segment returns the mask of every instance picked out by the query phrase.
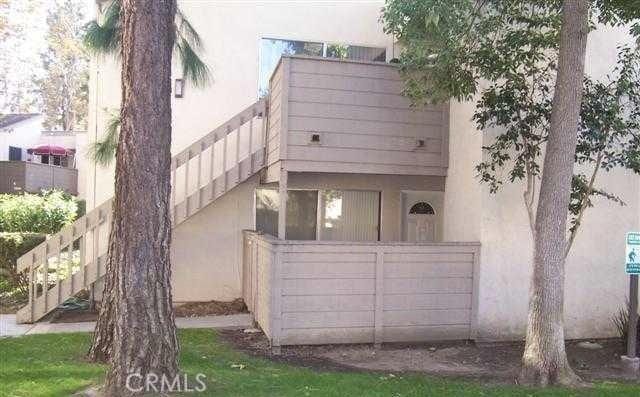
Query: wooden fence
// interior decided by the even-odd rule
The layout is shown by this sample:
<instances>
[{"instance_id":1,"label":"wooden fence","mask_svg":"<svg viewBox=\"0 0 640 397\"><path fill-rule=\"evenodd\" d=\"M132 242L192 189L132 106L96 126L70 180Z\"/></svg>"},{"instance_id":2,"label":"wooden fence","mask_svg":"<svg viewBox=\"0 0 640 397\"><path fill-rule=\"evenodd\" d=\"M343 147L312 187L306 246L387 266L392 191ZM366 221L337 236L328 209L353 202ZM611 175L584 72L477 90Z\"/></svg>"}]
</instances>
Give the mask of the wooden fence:
<instances>
[{"instance_id":1,"label":"wooden fence","mask_svg":"<svg viewBox=\"0 0 640 397\"><path fill-rule=\"evenodd\" d=\"M394 242L336 242L279 240L270 236L248 231L244 235L243 290L244 298L256 321L270 339L273 346L307 344L409 342L464 339L474 339L479 255L480 243L452 243L414 244Z\"/></svg>"}]
</instances>

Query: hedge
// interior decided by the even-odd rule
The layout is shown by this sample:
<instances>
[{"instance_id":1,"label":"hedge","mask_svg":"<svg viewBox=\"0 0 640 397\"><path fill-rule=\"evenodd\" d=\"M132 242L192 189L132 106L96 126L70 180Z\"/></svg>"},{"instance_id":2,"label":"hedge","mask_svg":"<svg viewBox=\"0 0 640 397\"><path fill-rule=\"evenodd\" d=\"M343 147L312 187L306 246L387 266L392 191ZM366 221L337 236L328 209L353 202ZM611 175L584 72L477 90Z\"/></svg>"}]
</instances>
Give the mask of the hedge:
<instances>
[{"instance_id":1,"label":"hedge","mask_svg":"<svg viewBox=\"0 0 640 397\"><path fill-rule=\"evenodd\" d=\"M0 233L0 292L12 292L16 291L26 294L28 287L28 281L26 271L19 275L16 270L16 263L17 259L45 240L46 235L38 233Z\"/></svg>"},{"instance_id":2,"label":"hedge","mask_svg":"<svg viewBox=\"0 0 640 397\"><path fill-rule=\"evenodd\" d=\"M71 223L77 218L79 210L78 201L73 197L61 191L46 191L41 194L24 194L18 195L0 194L0 232L20 232L52 234L58 232L62 227Z\"/></svg>"}]
</instances>

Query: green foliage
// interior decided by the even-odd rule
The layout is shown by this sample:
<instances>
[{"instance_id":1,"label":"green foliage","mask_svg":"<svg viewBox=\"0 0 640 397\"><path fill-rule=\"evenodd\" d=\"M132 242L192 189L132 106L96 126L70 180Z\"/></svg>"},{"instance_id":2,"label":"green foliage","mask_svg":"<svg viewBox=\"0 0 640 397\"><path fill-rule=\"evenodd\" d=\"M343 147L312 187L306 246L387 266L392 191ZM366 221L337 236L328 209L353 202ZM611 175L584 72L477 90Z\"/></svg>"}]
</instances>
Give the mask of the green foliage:
<instances>
[{"instance_id":1,"label":"green foliage","mask_svg":"<svg viewBox=\"0 0 640 397\"><path fill-rule=\"evenodd\" d=\"M594 7L598 12L597 18L600 23L616 26L622 26L629 25L631 33L639 39L640 39L640 0L594 0Z\"/></svg>"},{"instance_id":2,"label":"green foliage","mask_svg":"<svg viewBox=\"0 0 640 397\"><path fill-rule=\"evenodd\" d=\"M82 25L84 5L82 0L57 0L52 2L47 17L46 51L41 55L44 72L43 78L36 80L39 86L43 112L45 116L44 127L53 130L71 131L78 128L85 129L88 98L88 57L82 45Z\"/></svg>"},{"instance_id":3,"label":"green foliage","mask_svg":"<svg viewBox=\"0 0 640 397\"><path fill-rule=\"evenodd\" d=\"M521 76L525 68L536 68L536 63L543 63L551 55L543 51L557 49L560 20L559 6L555 2L543 1L490 0L477 2L470 0L388 0L383 10L383 18L386 32L394 35L405 48L400 58L402 74L405 80L405 93L416 104L445 101L451 98L469 101L477 91L480 79L497 82L506 77L517 88L526 82L513 79Z\"/></svg>"},{"instance_id":4,"label":"green foliage","mask_svg":"<svg viewBox=\"0 0 640 397\"><path fill-rule=\"evenodd\" d=\"M185 78L193 83L197 87L204 87L209 83L210 73L208 66L202 61L198 53L202 51L202 40L197 32L179 8L176 13L176 20L175 24L176 38L175 49L178 53Z\"/></svg>"},{"instance_id":5,"label":"green foliage","mask_svg":"<svg viewBox=\"0 0 640 397\"><path fill-rule=\"evenodd\" d=\"M179 57L183 73L186 79L196 86L201 87L205 86L209 81L210 72L208 66L201 60L202 43L199 35L181 11L177 10L174 26L175 38L174 50ZM105 11L101 22L95 20L88 23L85 28L84 43L89 50L95 53L117 54L120 49L122 28L120 18L122 9L121 0L114 0Z\"/></svg>"},{"instance_id":6,"label":"green foliage","mask_svg":"<svg viewBox=\"0 0 640 397\"><path fill-rule=\"evenodd\" d=\"M6 194L0 195L0 232L28 232L49 234L58 232L61 228L75 220L78 208L75 198L61 191L51 190L39 195L34 194L12 195Z\"/></svg>"},{"instance_id":7,"label":"green foliage","mask_svg":"<svg viewBox=\"0 0 640 397\"><path fill-rule=\"evenodd\" d=\"M97 141L91 144L88 152L91 159L96 163L103 166L109 166L115 158L117 149L119 131L121 123L121 119L119 114L113 114L107 124L105 134L102 140Z\"/></svg>"},{"instance_id":8,"label":"green foliage","mask_svg":"<svg viewBox=\"0 0 640 397\"><path fill-rule=\"evenodd\" d=\"M628 308L629 306L628 301L625 306L619 309L617 313L613 316L611 320L620 338L626 342L628 337L629 323L629 312ZM639 332L637 334L637 342L640 343L640 320L637 324L637 328Z\"/></svg>"},{"instance_id":9,"label":"green foliage","mask_svg":"<svg viewBox=\"0 0 640 397\"><path fill-rule=\"evenodd\" d=\"M0 232L0 296L9 295L13 297L17 294L22 297L26 296L28 289L28 279L25 273L17 274L16 267L16 260L45 240L45 235L37 233L4 233Z\"/></svg>"},{"instance_id":10,"label":"green foliage","mask_svg":"<svg viewBox=\"0 0 640 397\"><path fill-rule=\"evenodd\" d=\"M77 219L85 215L86 213L86 200L82 199L77 199L76 202L77 205L76 218Z\"/></svg>"},{"instance_id":11,"label":"green foliage","mask_svg":"<svg viewBox=\"0 0 640 397\"><path fill-rule=\"evenodd\" d=\"M174 50L179 59L185 79L197 87L205 87L210 81L210 70L201 57L203 49L201 37L179 8L176 12L174 24L175 35ZM118 55L121 47L121 39L122 29L120 17L122 9L121 0L114 0L105 10L101 21L94 20L89 22L85 27L85 32L83 40L85 46L91 53ZM94 142L89 149L89 157L96 163L103 166L109 166L116 157L120 119L120 115L112 115L107 125L105 134L102 140Z\"/></svg>"},{"instance_id":12,"label":"green foliage","mask_svg":"<svg viewBox=\"0 0 640 397\"><path fill-rule=\"evenodd\" d=\"M450 100L476 100L476 109L473 118L479 130L487 135L483 161L476 166L478 177L494 194L507 182L525 181L525 203L530 213L530 222L534 220L533 206L537 192L536 184L541 172L541 159L549 131L561 22L561 1L472 0L388 0L383 11L385 30L398 38L405 48L400 59L406 94L415 105ZM623 203L621 199L595 186L596 176L600 170L609 171L617 167L639 172L640 83L638 47L620 47L618 64L605 82L585 80L575 163L583 165L573 178L570 211L572 240L586 208L591 207L595 196ZM614 24L630 23L640 16L640 12L617 1L603 0L595 3L598 21Z\"/></svg>"},{"instance_id":13,"label":"green foliage","mask_svg":"<svg viewBox=\"0 0 640 397\"><path fill-rule=\"evenodd\" d=\"M98 23L98 20L93 20L86 24L83 40L85 47L90 51L94 53L102 53L117 54L120 47L121 37L120 32L121 28L120 23L121 1L113 1L107 8L104 13L102 23Z\"/></svg>"},{"instance_id":14,"label":"green foliage","mask_svg":"<svg viewBox=\"0 0 640 397\"><path fill-rule=\"evenodd\" d=\"M594 171L590 178L579 172L573 178L569 211L573 216L570 229L574 231L580 222L580 214L585 208L593 207L593 197L601 197L625 205L621 198L595 187L595 177L600 169L606 172L618 167L628 169L640 175L640 47L620 47L617 65L605 81L594 81L585 77L576 151L576 164L591 166Z\"/></svg>"},{"instance_id":15,"label":"green foliage","mask_svg":"<svg viewBox=\"0 0 640 397\"><path fill-rule=\"evenodd\" d=\"M327 57L334 58L343 59L347 59L348 55L348 47L347 45L339 44L329 44L327 47Z\"/></svg>"}]
</instances>

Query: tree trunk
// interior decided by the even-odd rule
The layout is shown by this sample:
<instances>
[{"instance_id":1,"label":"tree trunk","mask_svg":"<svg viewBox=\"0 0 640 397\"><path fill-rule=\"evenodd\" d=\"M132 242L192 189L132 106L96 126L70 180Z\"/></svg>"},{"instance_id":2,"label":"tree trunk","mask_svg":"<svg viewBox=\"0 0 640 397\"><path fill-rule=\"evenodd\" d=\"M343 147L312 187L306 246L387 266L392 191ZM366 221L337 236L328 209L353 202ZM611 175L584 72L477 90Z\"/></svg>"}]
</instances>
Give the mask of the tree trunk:
<instances>
[{"instance_id":1,"label":"tree trunk","mask_svg":"<svg viewBox=\"0 0 640 397\"><path fill-rule=\"evenodd\" d=\"M95 359L107 359L111 365L104 389L106 396L127 396L144 392L145 379L173 379L178 373L178 344L172 307L170 250L171 230L170 210L171 114L171 60L174 37L173 22L176 8L175 0L122 0L122 121L116 160L115 193L109 251L108 270L102 308L90 355Z\"/></svg>"},{"instance_id":2,"label":"tree trunk","mask_svg":"<svg viewBox=\"0 0 640 397\"><path fill-rule=\"evenodd\" d=\"M93 335L92 345L88 353L88 360L95 362L108 363L111 353L111 348L113 344L113 337L115 321L114 304L115 295L113 292L117 283L117 275L111 253L116 252L114 247L117 243L113 234L115 217L112 217L111 231L109 238L109 245L108 250L109 254L106 267L104 286L100 311Z\"/></svg>"},{"instance_id":3,"label":"tree trunk","mask_svg":"<svg viewBox=\"0 0 640 397\"><path fill-rule=\"evenodd\" d=\"M558 384L574 386L582 382L570 367L565 350L563 314L564 284L564 252L566 245L567 218L577 136L577 127L582 95L583 78L588 26L588 0L565 0L563 4L557 75L549 135L544 162L535 227L534 246L534 261L525 348L520 379L522 383L539 385Z\"/></svg>"}]
</instances>

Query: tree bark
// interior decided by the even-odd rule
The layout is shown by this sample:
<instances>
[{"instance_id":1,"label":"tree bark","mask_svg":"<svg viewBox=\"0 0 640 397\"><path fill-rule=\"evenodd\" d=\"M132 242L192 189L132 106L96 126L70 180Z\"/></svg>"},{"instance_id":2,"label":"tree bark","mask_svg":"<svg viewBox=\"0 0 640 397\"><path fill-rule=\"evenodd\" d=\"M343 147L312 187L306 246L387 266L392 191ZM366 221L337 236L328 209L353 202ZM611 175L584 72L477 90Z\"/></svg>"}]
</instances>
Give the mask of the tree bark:
<instances>
[{"instance_id":1,"label":"tree bark","mask_svg":"<svg viewBox=\"0 0 640 397\"><path fill-rule=\"evenodd\" d=\"M114 290L117 283L117 270L113 264L113 255L117 242L114 236L113 236L115 217L112 217L111 230L109 238L108 256L105 275L104 289L102 295L102 300L100 306L100 311L93 335L92 345L88 353L88 359L93 362L108 363L111 355L111 348L113 344L113 340L115 321L115 306L114 302L115 296Z\"/></svg>"},{"instance_id":2,"label":"tree bark","mask_svg":"<svg viewBox=\"0 0 640 397\"><path fill-rule=\"evenodd\" d=\"M170 250L171 232L170 208L171 116L171 60L174 38L173 22L176 9L175 0L122 0L122 121L116 160L115 193L106 282L102 307L90 355L94 359L107 359L111 366L107 376L104 392L108 396L129 396L144 392L145 379L150 375L157 380L166 377L172 381L178 373L178 344L172 307Z\"/></svg>"},{"instance_id":3,"label":"tree bark","mask_svg":"<svg viewBox=\"0 0 640 397\"><path fill-rule=\"evenodd\" d=\"M550 129L544 162L536 219L534 242L534 261L525 348L522 361L521 383L540 385L559 384L573 386L580 384L580 380L570 367L565 350L563 314L564 286L564 252L566 245L567 217L577 138L577 127L582 95L583 78L588 26L588 0L565 0L563 4L557 76L554 95Z\"/></svg>"}]
</instances>

